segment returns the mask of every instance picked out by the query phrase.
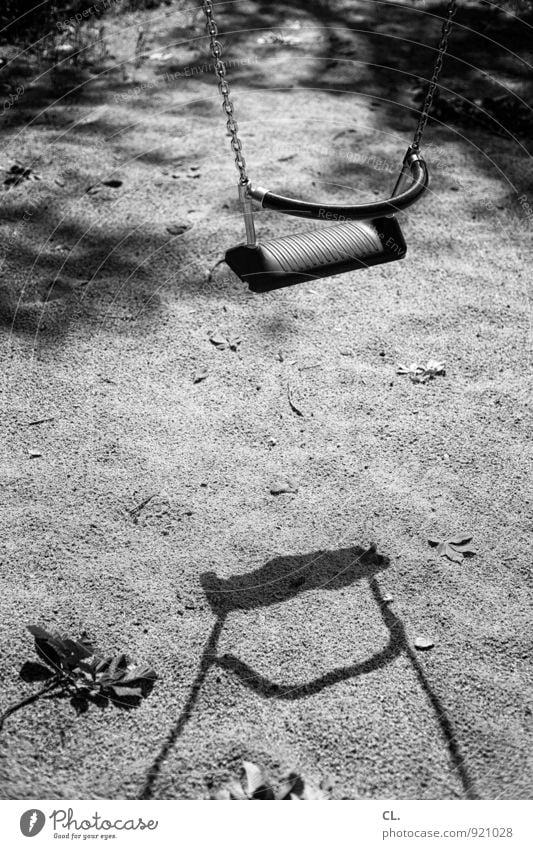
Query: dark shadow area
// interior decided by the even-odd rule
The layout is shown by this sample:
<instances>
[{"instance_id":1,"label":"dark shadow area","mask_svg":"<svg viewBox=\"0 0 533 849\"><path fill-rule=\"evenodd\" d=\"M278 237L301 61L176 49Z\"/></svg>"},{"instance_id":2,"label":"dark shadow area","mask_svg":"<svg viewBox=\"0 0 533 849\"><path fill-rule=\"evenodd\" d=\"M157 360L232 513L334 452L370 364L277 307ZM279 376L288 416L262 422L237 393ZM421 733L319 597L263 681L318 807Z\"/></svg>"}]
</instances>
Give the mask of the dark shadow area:
<instances>
[{"instance_id":1,"label":"dark shadow area","mask_svg":"<svg viewBox=\"0 0 533 849\"><path fill-rule=\"evenodd\" d=\"M119 224L123 214L117 209L117 223L104 228L93 222L95 207L108 221L113 218L111 203L122 201L133 187L127 185L113 186L111 181L98 185L92 195L75 182L62 190L54 187L55 200L32 205L17 198L17 186L7 189L1 219L15 228L19 225L25 239L1 238L6 269L11 271L9 282L0 287L0 323L23 333L34 333L43 323L54 335L65 333L73 319L83 323L95 319L101 323L103 309L105 320L112 323L115 318L130 321L140 316L144 322L160 309L161 291L154 289L150 263L162 259L175 265L177 271L188 264L183 240L168 233L165 226ZM79 205L80 215L63 216L60 196ZM194 265L180 276L180 285L186 285L194 275Z\"/></svg>"},{"instance_id":2,"label":"dark shadow area","mask_svg":"<svg viewBox=\"0 0 533 849\"><path fill-rule=\"evenodd\" d=\"M236 675L243 685L263 698L287 700L297 700L318 693L335 684L381 669L403 654L408 657L418 681L432 708L453 767L460 779L465 797L471 799L478 797L460 749L452 723L441 700L430 683L420 662L409 642L402 620L392 611L382 595L376 575L389 566L389 559L376 551L373 545L369 550L356 546L336 551L323 551L301 556L277 557L252 572L222 580L213 572L204 573L200 580L216 619L202 655L187 701L147 774L140 798L147 799L153 798L155 784L163 765L189 720L209 671L214 666ZM336 668L313 680L290 686L270 680L231 654L217 655L217 646L228 614L236 610L252 610L288 601L309 590L337 590L362 580L367 580L389 637L387 646L365 661Z\"/></svg>"},{"instance_id":3,"label":"dark shadow area","mask_svg":"<svg viewBox=\"0 0 533 849\"><path fill-rule=\"evenodd\" d=\"M356 546L332 552L322 551L302 556L276 557L257 570L225 580L219 579L213 571L202 574L200 580L207 599L215 615L224 616L234 610L252 610L290 600L300 593L318 589L335 590L350 586L360 580L372 577L389 566L389 559L373 551Z\"/></svg>"},{"instance_id":4,"label":"dark shadow area","mask_svg":"<svg viewBox=\"0 0 533 849\"><path fill-rule=\"evenodd\" d=\"M267 59L283 48L293 55L296 76L300 59L317 50L312 73L296 84L339 92L350 91L382 98L380 110L386 123L401 130L410 117L404 113L406 104L416 108L416 90L430 76L447 4L441 1L430 5L398 4L377 0L327 0L311 2L292 0L288 2L231 4L216 11L228 75L249 87L271 87L272 80L262 67L261 59ZM466 6L460 2L441 79L443 96L448 88L460 96L475 100L481 116L484 108L479 98L488 97L487 103L505 92L502 87L511 73L520 85L509 92L509 97L532 97L533 77L529 65L533 15L524 11L521 17L493 5L481 2ZM86 103L101 103L104 96L136 89L136 80L123 81L121 64L109 61L106 68L90 71L91 66L72 67L63 63L54 70L46 71L37 85L28 88L24 96L24 108L10 110L9 121L27 123L29 116L47 107L59 97ZM199 80L208 87L214 85L214 73L199 73L196 63L212 63L202 18L198 18L194 24L162 29L154 46L188 51L182 59L170 59L158 66L157 75L175 74ZM306 40L300 45L298 38L282 43L296 21L305 30L315 28L321 39L315 46ZM36 72L36 66L28 67L28 61L17 60L9 69L0 69L0 77L30 79ZM270 33L280 36L260 46L257 39ZM251 52L256 53L256 62L249 64ZM294 85L295 79L287 78L287 86Z\"/></svg>"}]
</instances>

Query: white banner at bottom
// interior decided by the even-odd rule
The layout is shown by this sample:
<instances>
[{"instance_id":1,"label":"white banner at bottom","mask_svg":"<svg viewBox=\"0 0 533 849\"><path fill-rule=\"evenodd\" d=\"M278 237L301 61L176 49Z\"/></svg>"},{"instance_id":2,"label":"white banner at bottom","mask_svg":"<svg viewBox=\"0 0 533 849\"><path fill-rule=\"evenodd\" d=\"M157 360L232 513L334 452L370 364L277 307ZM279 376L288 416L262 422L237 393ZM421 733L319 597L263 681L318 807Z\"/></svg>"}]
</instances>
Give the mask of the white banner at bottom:
<instances>
[{"instance_id":1,"label":"white banner at bottom","mask_svg":"<svg viewBox=\"0 0 533 849\"><path fill-rule=\"evenodd\" d=\"M167 801L89 800L10 800L0 802L1 825L0 845L9 849L20 846L40 848L78 845L104 847L174 847L226 849L271 849L329 847L337 849L372 849L376 847L417 847L441 849L448 847L500 847L504 849L531 849L533 842L532 814L533 804L529 801L319 801L290 806L235 805L227 801L214 802L179 800Z\"/></svg>"}]
</instances>

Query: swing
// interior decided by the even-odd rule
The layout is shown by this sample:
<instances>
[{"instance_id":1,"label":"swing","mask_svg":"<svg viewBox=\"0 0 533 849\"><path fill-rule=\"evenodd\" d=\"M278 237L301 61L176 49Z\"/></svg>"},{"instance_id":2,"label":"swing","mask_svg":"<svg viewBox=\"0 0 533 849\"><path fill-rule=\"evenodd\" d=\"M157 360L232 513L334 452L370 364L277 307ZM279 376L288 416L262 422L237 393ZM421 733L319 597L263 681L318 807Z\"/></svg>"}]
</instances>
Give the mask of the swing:
<instances>
[{"instance_id":1,"label":"swing","mask_svg":"<svg viewBox=\"0 0 533 849\"><path fill-rule=\"evenodd\" d=\"M215 71L223 101L222 107L227 117L227 128L240 177L238 187L240 201L243 211L247 243L228 249L224 260L252 292L260 293L400 259L405 256L407 248L396 214L416 202L426 191L429 181L428 169L420 150L420 143L428 119L447 48L449 35L457 8L457 0L450 0L444 20L434 68L412 142L405 155L400 174L390 198L383 201L354 205L321 204L284 197L261 187L253 185L248 177L225 68L211 0L203 0L202 4L206 17L211 52L215 60ZM258 243L254 226L252 200L263 208L328 224L321 228Z\"/></svg>"}]
</instances>

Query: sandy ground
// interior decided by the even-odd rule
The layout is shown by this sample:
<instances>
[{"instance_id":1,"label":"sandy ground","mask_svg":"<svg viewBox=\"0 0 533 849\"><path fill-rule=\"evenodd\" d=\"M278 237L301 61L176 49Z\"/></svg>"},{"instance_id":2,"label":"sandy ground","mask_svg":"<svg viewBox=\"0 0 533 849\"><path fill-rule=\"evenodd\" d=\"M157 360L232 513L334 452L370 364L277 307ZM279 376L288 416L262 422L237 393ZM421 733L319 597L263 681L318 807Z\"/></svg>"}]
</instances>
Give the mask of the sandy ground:
<instances>
[{"instance_id":1,"label":"sandy ground","mask_svg":"<svg viewBox=\"0 0 533 849\"><path fill-rule=\"evenodd\" d=\"M426 136L433 179L430 195L402 219L410 253L404 261L257 297L224 266L208 271L244 235L236 198L236 180L212 73L185 71L209 63L203 39L190 40L190 22L171 8L150 13L146 61L140 69L55 72L36 81L36 69L27 69L25 98L4 118L2 166L22 161L42 177L7 190L1 200L3 375L2 559L0 604L1 700L3 708L34 691L17 674L34 649L24 625L35 623L75 636L85 629L106 652L123 650L156 668L160 678L149 698L132 711L95 707L78 716L68 701L42 701L10 717L0 740L2 798L202 798L239 769L242 758L265 764L275 776L293 767L316 783L327 778L330 798L531 798L531 636L528 352L531 229L518 196L533 197L533 168L522 144L479 129L431 125ZM341 199L387 195L414 125L407 84L371 63L426 68L428 53L401 43L401 8L388 23L364 3L351 4L350 26L373 27L377 37L339 30L298 4L286 11L250 3L227 12L225 47L238 61L231 71L249 171L255 181L296 195ZM470 531L478 554L457 564L437 555L426 539ZM140 18L134 15L117 21L107 67L131 57ZM396 373L397 363L445 360L447 374L421 386ZM256 224L262 237L302 230L302 222L262 212ZM421 15L410 18L410 38L435 42L435 23ZM288 43L274 42L279 26L299 20ZM271 495L272 484L289 476L297 492ZM518 71L504 50L498 66L504 79ZM431 651L417 653L412 644L423 633L436 643ZM396 39L385 52L380 34L389 24ZM215 331L234 344L217 348L208 338ZM188 225L182 236L167 232L171 225ZM122 185L86 190L108 179ZM137 517L129 511L152 495ZM374 540L378 554L362 554Z\"/></svg>"}]
</instances>

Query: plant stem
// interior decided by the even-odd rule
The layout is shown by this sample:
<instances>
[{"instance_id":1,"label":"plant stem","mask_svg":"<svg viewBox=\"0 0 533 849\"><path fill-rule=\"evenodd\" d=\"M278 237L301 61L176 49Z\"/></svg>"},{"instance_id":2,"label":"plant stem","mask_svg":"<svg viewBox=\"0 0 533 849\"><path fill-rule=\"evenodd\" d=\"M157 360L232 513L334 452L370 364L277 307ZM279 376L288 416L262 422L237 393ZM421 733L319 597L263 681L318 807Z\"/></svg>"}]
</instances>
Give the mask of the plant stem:
<instances>
[{"instance_id":1,"label":"plant stem","mask_svg":"<svg viewBox=\"0 0 533 849\"><path fill-rule=\"evenodd\" d=\"M2 732L4 725L6 719L20 709L36 701L44 695L60 685L56 677L49 682L43 688L32 695L20 701L14 705L6 709L0 716L0 733Z\"/></svg>"}]
</instances>

